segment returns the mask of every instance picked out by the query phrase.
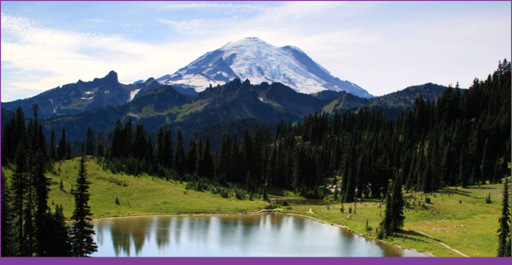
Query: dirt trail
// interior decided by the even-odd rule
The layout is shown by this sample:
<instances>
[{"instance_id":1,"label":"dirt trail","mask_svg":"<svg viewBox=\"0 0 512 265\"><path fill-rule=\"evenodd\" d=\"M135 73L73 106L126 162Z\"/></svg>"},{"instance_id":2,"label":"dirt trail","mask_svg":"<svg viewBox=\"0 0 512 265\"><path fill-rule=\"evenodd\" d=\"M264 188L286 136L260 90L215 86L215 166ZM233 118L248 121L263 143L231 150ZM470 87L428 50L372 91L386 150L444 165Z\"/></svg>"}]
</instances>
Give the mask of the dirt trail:
<instances>
[{"instance_id":1,"label":"dirt trail","mask_svg":"<svg viewBox=\"0 0 512 265\"><path fill-rule=\"evenodd\" d=\"M433 237L432 236L420 231L415 231L422 234L436 241L445 247L455 252L464 257L471 257L449 246L437 239Z\"/></svg>"}]
</instances>

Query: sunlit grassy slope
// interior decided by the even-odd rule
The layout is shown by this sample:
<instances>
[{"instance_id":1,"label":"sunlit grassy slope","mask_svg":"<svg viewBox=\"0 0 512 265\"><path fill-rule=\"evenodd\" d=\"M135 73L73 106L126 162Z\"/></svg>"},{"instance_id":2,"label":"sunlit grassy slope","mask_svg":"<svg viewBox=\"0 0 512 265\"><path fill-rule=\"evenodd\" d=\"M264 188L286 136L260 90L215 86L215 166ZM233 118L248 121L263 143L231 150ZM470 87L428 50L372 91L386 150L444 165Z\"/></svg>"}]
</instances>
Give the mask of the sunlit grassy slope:
<instances>
[{"instance_id":1,"label":"sunlit grassy slope","mask_svg":"<svg viewBox=\"0 0 512 265\"><path fill-rule=\"evenodd\" d=\"M208 192L199 192L185 189L186 183L168 181L155 177L144 175L136 177L129 175L111 173L100 166L94 158L88 158L86 165L88 179L90 183L90 204L93 218L139 215L164 214L199 213L231 213L240 212L243 208L247 211L260 210L265 203L260 200L238 200L233 197L225 199L219 195ZM74 198L71 194L71 187L75 185L79 159L74 159L55 164L55 173L48 173L52 180L50 199L50 204L62 204L64 208L64 213L67 218L71 217L74 206ZM63 192L60 188L61 179L64 187ZM117 197L119 204L115 204Z\"/></svg>"}]
</instances>

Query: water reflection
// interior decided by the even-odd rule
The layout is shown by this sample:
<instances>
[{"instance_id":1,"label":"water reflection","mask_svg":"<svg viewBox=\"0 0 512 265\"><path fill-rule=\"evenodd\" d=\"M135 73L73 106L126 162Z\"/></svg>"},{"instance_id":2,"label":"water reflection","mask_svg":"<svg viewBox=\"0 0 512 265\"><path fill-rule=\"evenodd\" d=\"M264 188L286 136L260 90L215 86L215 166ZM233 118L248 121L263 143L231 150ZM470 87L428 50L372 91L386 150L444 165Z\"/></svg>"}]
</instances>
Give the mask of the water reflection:
<instances>
[{"instance_id":1,"label":"water reflection","mask_svg":"<svg viewBox=\"0 0 512 265\"><path fill-rule=\"evenodd\" d=\"M365 257L398 256L422 256L421 254L377 243L346 231L338 227L325 224L312 220L298 217L278 215L245 215L241 216L201 216L193 217L163 216L109 219L95 221L96 241L100 249L93 256L141 256L146 257L165 256L169 257L178 256L226 256L243 256L247 257L264 256L313 256L348 257L352 256Z\"/></svg>"}]
</instances>

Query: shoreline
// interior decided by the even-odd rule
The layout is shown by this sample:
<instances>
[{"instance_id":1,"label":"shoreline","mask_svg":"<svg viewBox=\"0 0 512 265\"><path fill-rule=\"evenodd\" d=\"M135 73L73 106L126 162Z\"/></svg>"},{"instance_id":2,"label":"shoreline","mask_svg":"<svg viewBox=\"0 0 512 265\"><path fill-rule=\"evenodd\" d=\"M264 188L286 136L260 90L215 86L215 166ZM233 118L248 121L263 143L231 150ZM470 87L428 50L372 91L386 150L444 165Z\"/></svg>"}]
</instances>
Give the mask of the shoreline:
<instances>
[{"instance_id":1,"label":"shoreline","mask_svg":"<svg viewBox=\"0 0 512 265\"><path fill-rule=\"evenodd\" d=\"M165 217L202 217L225 216L233 216L256 215L265 215L269 213L257 211L259 212L250 212L245 214L237 213L194 213L174 214L170 213L168 214L155 214L126 216L95 218L90 221L97 221L118 219L133 218ZM321 223L341 228L347 232L360 236L367 240L371 240L379 243L395 247L405 250L413 251L419 253L427 255L429 257L436 257L431 253L427 252L423 252L413 249L408 248L364 235L346 226L332 223L316 218L311 216L293 213L284 213L275 211L273 214L286 215L291 216L295 216L303 218L307 218Z\"/></svg>"}]
</instances>

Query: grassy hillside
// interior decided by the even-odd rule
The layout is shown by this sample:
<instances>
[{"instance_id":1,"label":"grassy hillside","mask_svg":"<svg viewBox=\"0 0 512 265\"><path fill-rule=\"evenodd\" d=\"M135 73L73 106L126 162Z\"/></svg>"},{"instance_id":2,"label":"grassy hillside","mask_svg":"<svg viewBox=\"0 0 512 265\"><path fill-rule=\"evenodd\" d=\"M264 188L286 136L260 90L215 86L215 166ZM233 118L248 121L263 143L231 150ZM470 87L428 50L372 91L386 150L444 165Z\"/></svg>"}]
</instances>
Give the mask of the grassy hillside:
<instances>
[{"instance_id":1,"label":"grassy hillside","mask_svg":"<svg viewBox=\"0 0 512 265\"><path fill-rule=\"evenodd\" d=\"M405 194L406 206L404 231L396 237L385 240L390 243L439 256L453 257L462 256L454 250L468 256L489 257L495 256L498 245L497 237L498 221L500 214L503 184L489 184L478 187L459 188L452 187L430 194L417 193ZM247 211L260 210L269 203L260 199L248 200L238 200L233 196L226 199L209 191L201 192L186 189L186 183L168 181L146 175L136 177L129 175L114 174L104 170L95 158L89 158L86 164L91 194L90 205L94 218L139 215L201 213L239 213L243 208ZM384 216L385 203L378 200L366 200L361 202L344 204L344 214L340 210L342 204L317 200L307 200L287 191L276 189L269 189L270 199L279 206L277 212L305 215L334 224L345 226L349 229L371 238L376 238L376 229ZM74 208L74 198L71 194L71 187L75 185L75 180L78 170L79 158L55 164L55 172L47 174L52 180L49 203L63 205L65 216L69 219ZM490 193L492 202L487 204L485 199ZM9 176L13 172L4 168L4 173ZM59 188L62 179L63 191ZM281 206L286 200L287 206Z\"/></svg>"},{"instance_id":2,"label":"grassy hillside","mask_svg":"<svg viewBox=\"0 0 512 265\"><path fill-rule=\"evenodd\" d=\"M185 189L186 183L168 181L146 175L136 177L128 175L113 174L102 169L102 166L98 164L95 158L88 158L86 165L88 179L91 183L90 188L90 203L93 218L139 215L195 213L236 213L243 209L247 211L260 210L265 202L255 199L254 201L246 200L241 201L233 197L224 200L220 195L207 192L199 192ZM64 208L64 213L67 218L71 218L74 207L74 198L71 194L71 187L75 185L76 177L79 165L79 158L55 164L55 173L48 173L52 180L49 203L54 204L62 204ZM62 179L64 188L60 191L60 183ZM115 203L118 198L119 205Z\"/></svg>"}]
</instances>

